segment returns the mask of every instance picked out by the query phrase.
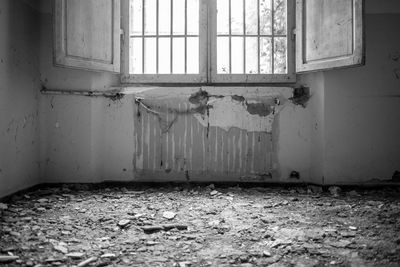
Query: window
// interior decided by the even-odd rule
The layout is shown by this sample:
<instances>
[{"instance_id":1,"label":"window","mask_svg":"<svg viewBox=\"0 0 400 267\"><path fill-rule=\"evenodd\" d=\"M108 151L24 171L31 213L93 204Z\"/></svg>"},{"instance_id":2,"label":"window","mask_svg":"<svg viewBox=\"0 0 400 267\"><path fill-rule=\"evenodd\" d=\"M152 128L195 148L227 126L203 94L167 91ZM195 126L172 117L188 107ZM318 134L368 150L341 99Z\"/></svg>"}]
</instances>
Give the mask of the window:
<instances>
[{"instance_id":1,"label":"window","mask_svg":"<svg viewBox=\"0 0 400 267\"><path fill-rule=\"evenodd\" d=\"M363 9L364 0L297 0L295 6L295 0L84 0L55 0L54 17L54 63L58 66L96 71L107 71L121 74L122 84L137 83L236 83L240 84L260 83L295 82L295 74L314 71L363 65L365 60Z\"/></svg>"},{"instance_id":2,"label":"window","mask_svg":"<svg viewBox=\"0 0 400 267\"><path fill-rule=\"evenodd\" d=\"M212 82L289 82L294 81L294 49L292 36L294 25L294 10L293 1L287 0L216 0L216 23L213 23L212 28L216 29L216 33L212 35L213 44L212 51L215 56L213 56L211 78Z\"/></svg>"},{"instance_id":3,"label":"window","mask_svg":"<svg viewBox=\"0 0 400 267\"><path fill-rule=\"evenodd\" d=\"M288 37L293 28L294 14L292 5L287 6L287 0L129 0L129 12L127 25L129 33L129 47L123 57L127 62L127 71L121 80L125 82L155 82L193 82L197 83L208 82L218 83L233 82L286 82L294 80L294 68L293 39Z\"/></svg>"},{"instance_id":4,"label":"window","mask_svg":"<svg viewBox=\"0 0 400 267\"><path fill-rule=\"evenodd\" d=\"M129 71L128 76L130 81L147 82L201 82L206 81L206 54L207 36L206 27L200 28L200 19L206 19L206 12L200 12L200 0L130 0L129 3Z\"/></svg>"}]
</instances>

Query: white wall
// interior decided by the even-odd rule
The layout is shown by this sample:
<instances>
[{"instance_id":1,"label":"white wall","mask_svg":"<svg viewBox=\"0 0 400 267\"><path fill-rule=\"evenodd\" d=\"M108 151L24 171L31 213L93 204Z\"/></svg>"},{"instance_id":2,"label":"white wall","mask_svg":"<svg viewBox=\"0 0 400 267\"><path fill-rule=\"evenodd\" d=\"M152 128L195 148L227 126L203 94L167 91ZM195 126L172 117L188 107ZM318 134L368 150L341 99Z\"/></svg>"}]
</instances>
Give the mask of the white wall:
<instances>
[{"instance_id":1,"label":"white wall","mask_svg":"<svg viewBox=\"0 0 400 267\"><path fill-rule=\"evenodd\" d=\"M39 129L38 102L40 86L39 73L39 14L34 3L27 4L20 0L1 0L0 5L0 197L39 183Z\"/></svg>"},{"instance_id":2,"label":"white wall","mask_svg":"<svg viewBox=\"0 0 400 267\"><path fill-rule=\"evenodd\" d=\"M383 180L391 179L394 172L400 169L400 39L399 31L400 19L400 1L396 1L396 6L392 0L390 14L366 14L366 42L367 46L366 65L359 68L330 71L325 73L325 110L326 174L326 180L344 183L357 183L370 181L374 179ZM367 10L374 11L368 8L368 4L377 3L372 1L367 1ZM376 9L380 11L385 5ZM390 10L384 8L385 12Z\"/></svg>"}]
</instances>

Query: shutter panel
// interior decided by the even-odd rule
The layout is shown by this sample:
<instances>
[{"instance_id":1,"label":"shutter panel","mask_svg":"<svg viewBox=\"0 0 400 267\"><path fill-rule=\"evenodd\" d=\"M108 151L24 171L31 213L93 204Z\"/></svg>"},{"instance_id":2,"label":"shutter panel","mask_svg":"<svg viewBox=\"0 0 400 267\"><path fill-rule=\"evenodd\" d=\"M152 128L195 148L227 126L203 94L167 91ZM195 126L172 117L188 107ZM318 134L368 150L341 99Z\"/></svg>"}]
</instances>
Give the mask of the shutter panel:
<instances>
[{"instance_id":1,"label":"shutter panel","mask_svg":"<svg viewBox=\"0 0 400 267\"><path fill-rule=\"evenodd\" d=\"M84 69L98 71L120 72L120 0L55 0L54 19L54 59L55 65L64 67Z\"/></svg>"},{"instance_id":2,"label":"shutter panel","mask_svg":"<svg viewBox=\"0 0 400 267\"><path fill-rule=\"evenodd\" d=\"M363 65L365 61L363 19L364 5L363 0L297 0L296 5L296 71L300 73L304 72L354 66Z\"/></svg>"}]
</instances>

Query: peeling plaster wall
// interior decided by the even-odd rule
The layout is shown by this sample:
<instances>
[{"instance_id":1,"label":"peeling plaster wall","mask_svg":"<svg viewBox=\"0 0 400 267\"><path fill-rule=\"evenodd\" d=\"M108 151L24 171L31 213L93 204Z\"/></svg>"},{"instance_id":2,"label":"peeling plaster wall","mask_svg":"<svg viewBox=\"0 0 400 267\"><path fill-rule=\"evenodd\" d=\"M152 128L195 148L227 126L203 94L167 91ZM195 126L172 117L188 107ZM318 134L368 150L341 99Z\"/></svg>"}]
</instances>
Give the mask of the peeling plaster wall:
<instances>
[{"instance_id":1,"label":"peeling plaster wall","mask_svg":"<svg viewBox=\"0 0 400 267\"><path fill-rule=\"evenodd\" d=\"M39 45L39 15L35 1L3 0L0 3L0 197L39 183L39 133L38 102L40 86L39 75L39 59L38 55Z\"/></svg>"},{"instance_id":2,"label":"peeling plaster wall","mask_svg":"<svg viewBox=\"0 0 400 267\"><path fill-rule=\"evenodd\" d=\"M310 135L314 124L309 110L318 109L317 103L310 102L310 108L304 108L289 101L292 96L293 88L253 87L244 88L236 87L205 87L201 88L176 88L174 94L180 97L172 97L161 90L154 90L141 95L144 106L138 105L139 113L135 122L136 148L135 166L137 170L137 179L176 180L217 181L226 180L233 181L276 182L321 181L320 174L311 169L310 157L313 151ZM206 111L192 114L187 111L198 110L198 106L194 105L193 96L199 95L198 89L210 96L201 104L208 104ZM290 173L295 170L301 173L300 180L288 179ZM164 123L172 125L164 133L159 126ZM314 80L309 81L314 86ZM180 111L178 116L176 110Z\"/></svg>"},{"instance_id":3,"label":"peeling plaster wall","mask_svg":"<svg viewBox=\"0 0 400 267\"><path fill-rule=\"evenodd\" d=\"M162 89L156 89L140 95L143 105L138 104L138 112L135 119L135 135L136 139L135 164L138 179L174 180L207 181L218 180L267 181L280 176L276 167L277 154L276 147L278 133L273 131L276 116L279 116L279 112L287 106L292 90L288 88L227 88L204 87L200 88L176 88L172 95L165 95Z\"/></svg>"},{"instance_id":4,"label":"peeling plaster wall","mask_svg":"<svg viewBox=\"0 0 400 267\"><path fill-rule=\"evenodd\" d=\"M372 8L383 1L367 1L367 9L371 14L366 14L366 33L367 51L366 66L358 68L325 72L325 104L326 159L326 178L327 182L356 183L378 180L391 179L395 170L400 170L400 37L399 33L400 17L400 1L388 1L389 9L384 5L379 8Z\"/></svg>"},{"instance_id":5,"label":"peeling plaster wall","mask_svg":"<svg viewBox=\"0 0 400 267\"><path fill-rule=\"evenodd\" d=\"M312 174L310 159L312 145L309 137L313 124L310 119L310 110L293 104L288 100L292 95L292 88L224 88L204 87L200 89L209 94L206 100L194 101L193 96L199 93L200 88L158 88L136 95L142 98L141 104L136 102L134 95L128 95L119 100L111 100L100 97L91 97L64 95L43 95L41 99L42 135L46 141L42 143L42 176L46 182L97 182L105 180L146 181L247 181L288 182L289 173L294 170L299 171L301 175L300 181L309 181ZM206 109L201 108L203 104L208 105Z\"/></svg>"}]
</instances>

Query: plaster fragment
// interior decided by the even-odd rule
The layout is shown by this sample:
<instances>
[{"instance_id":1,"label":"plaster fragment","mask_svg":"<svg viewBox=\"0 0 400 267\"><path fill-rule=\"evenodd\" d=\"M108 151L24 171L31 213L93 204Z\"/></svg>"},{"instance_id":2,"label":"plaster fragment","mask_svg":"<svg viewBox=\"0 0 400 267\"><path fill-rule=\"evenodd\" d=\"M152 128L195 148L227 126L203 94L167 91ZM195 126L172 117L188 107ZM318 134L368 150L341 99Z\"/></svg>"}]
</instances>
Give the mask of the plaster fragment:
<instances>
[{"instance_id":1,"label":"plaster fragment","mask_svg":"<svg viewBox=\"0 0 400 267\"><path fill-rule=\"evenodd\" d=\"M396 182L400 182L400 171L396 170L393 175L392 177L392 181Z\"/></svg>"},{"instance_id":2,"label":"plaster fragment","mask_svg":"<svg viewBox=\"0 0 400 267\"><path fill-rule=\"evenodd\" d=\"M189 97L189 102L193 104L204 105L206 104L209 98L209 95L207 91L204 91L200 89L199 91L193 94Z\"/></svg>"},{"instance_id":3,"label":"plaster fragment","mask_svg":"<svg viewBox=\"0 0 400 267\"><path fill-rule=\"evenodd\" d=\"M212 105L212 109L208 109L208 117L201 114L194 114L194 117L205 127L217 127L227 131L234 127L252 132L272 132L272 126L275 116L274 112L270 112L276 107L271 107L274 102L273 100L278 96L273 96L262 102L259 100L253 100L244 102L240 102L233 99L232 96L227 96L223 98L212 99L207 104Z\"/></svg>"},{"instance_id":4,"label":"plaster fragment","mask_svg":"<svg viewBox=\"0 0 400 267\"><path fill-rule=\"evenodd\" d=\"M246 103L247 109L247 110L250 114L262 116L264 117L269 115L271 114L273 110L271 106L265 103L259 102L261 103Z\"/></svg>"},{"instance_id":5,"label":"plaster fragment","mask_svg":"<svg viewBox=\"0 0 400 267\"><path fill-rule=\"evenodd\" d=\"M310 95L310 90L308 87L300 86L302 87L294 88L293 91L293 96L290 98L289 99L293 104L303 106L301 107L305 108L311 96Z\"/></svg>"},{"instance_id":6,"label":"plaster fragment","mask_svg":"<svg viewBox=\"0 0 400 267\"><path fill-rule=\"evenodd\" d=\"M240 102L244 102L245 101L245 97L244 97L240 95L233 95L231 96L233 100Z\"/></svg>"}]
</instances>

